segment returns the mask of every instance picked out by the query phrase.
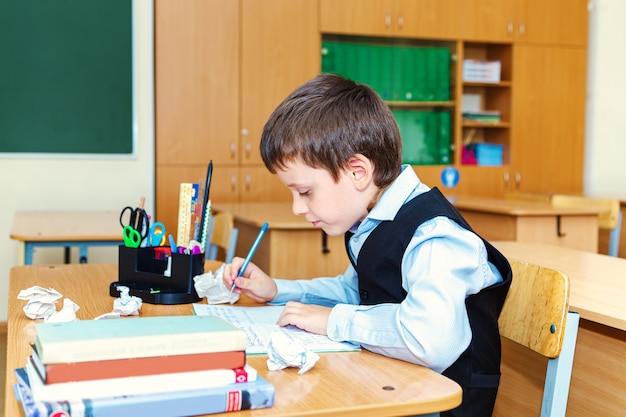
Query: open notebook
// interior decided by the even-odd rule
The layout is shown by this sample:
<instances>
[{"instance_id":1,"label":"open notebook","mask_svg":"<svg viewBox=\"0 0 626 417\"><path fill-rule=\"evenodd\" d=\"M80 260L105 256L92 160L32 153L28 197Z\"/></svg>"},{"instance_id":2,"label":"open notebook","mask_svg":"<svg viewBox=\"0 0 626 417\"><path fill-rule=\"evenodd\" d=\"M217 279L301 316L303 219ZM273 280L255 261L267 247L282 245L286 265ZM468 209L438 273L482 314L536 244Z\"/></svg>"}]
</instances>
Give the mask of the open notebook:
<instances>
[{"instance_id":1,"label":"open notebook","mask_svg":"<svg viewBox=\"0 0 626 417\"><path fill-rule=\"evenodd\" d=\"M326 336L310 333L293 326L281 327L276 324L284 306L274 306L246 307L226 305L192 304L195 315L213 315L223 318L245 331L248 337L248 346L245 350L247 354L266 354L271 332L278 330L284 332L290 337L298 340L312 352L332 352L359 351L360 347L350 343L332 341Z\"/></svg>"}]
</instances>

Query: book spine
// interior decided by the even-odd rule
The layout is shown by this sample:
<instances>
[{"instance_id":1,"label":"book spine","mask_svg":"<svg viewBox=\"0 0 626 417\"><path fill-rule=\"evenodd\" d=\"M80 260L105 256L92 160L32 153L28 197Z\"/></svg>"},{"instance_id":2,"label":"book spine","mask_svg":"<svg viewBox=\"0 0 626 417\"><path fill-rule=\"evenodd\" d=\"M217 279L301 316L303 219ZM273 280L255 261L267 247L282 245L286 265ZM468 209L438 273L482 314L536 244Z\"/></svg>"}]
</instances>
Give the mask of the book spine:
<instances>
[{"instance_id":1,"label":"book spine","mask_svg":"<svg viewBox=\"0 0 626 417\"><path fill-rule=\"evenodd\" d=\"M45 364L69 362L81 362L92 361L179 355L245 350L247 343L247 338L244 332L238 329L233 331L179 334L171 335L167 334L117 338L88 339L80 340L43 343L36 337L35 342L41 361Z\"/></svg>"},{"instance_id":2,"label":"book spine","mask_svg":"<svg viewBox=\"0 0 626 417\"><path fill-rule=\"evenodd\" d=\"M55 416L80 417L133 417L143 415L148 415L152 417L171 417L185 415L192 415L211 414L249 409L268 408L274 404L275 390L272 384L260 377L256 381L243 383L237 385L202 389L196 389L174 393L160 394L133 395L121 397L110 397L89 399L67 402L54 402L34 400L27 373L24 368L15 369L16 381L15 392L22 406L25 417L51 417Z\"/></svg>"},{"instance_id":3,"label":"book spine","mask_svg":"<svg viewBox=\"0 0 626 417\"><path fill-rule=\"evenodd\" d=\"M233 351L186 355L178 355L98 361L58 363L45 365L38 360L35 350L33 350L33 362L46 384L99 379L160 374L229 368L230 369L243 368L246 362L245 351Z\"/></svg>"},{"instance_id":4,"label":"book spine","mask_svg":"<svg viewBox=\"0 0 626 417\"><path fill-rule=\"evenodd\" d=\"M258 375L255 369L248 366L236 369L223 369L165 374L104 379L85 381L50 384L45 384L32 365L32 361L28 361L26 367L32 392L35 398L42 401L74 401L86 398L100 398L107 396L142 395L156 393L168 393L205 388L210 388L241 383L256 380Z\"/></svg>"}]
</instances>

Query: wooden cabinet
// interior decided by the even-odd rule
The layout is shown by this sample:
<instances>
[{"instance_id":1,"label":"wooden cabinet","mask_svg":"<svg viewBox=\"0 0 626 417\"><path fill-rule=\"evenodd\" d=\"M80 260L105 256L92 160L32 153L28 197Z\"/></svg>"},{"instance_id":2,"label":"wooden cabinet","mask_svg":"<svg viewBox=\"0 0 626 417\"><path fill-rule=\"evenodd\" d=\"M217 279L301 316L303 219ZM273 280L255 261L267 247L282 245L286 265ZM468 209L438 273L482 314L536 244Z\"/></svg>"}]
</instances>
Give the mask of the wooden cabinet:
<instances>
[{"instance_id":1,"label":"wooden cabinet","mask_svg":"<svg viewBox=\"0 0 626 417\"><path fill-rule=\"evenodd\" d=\"M455 39L460 35L461 19L460 13L462 0L320 0L320 30L325 33L370 35L377 36L393 36L415 38Z\"/></svg>"},{"instance_id":2,"label":"wooden cabinet","mask_svg":"<svg viewBox=\"0 0 626 417\"><path fill-rule=\"evenodd\" d=\"M262 164L259 151L259 142L264 124L272 112L281 101L298 86L317 75L320 67L320 40L317 15L317 0L243 0L241 23L241 99L240 103L241 115L240 164Z\"/></svg>"},{"instance_id":3,"label":"wooden cabinet","mask_svg":"<svg viewBox=\"0 0 626 417\"><path fill-rule=\"evenodd\" d=\"M584 149L584 137L586 61L586 51L582 48L564 48L545 46L531 46L521 45L514 48L515 75L515 92L513 104L513 120L512 175L516 175L519 182L510 185L521 191L545 193L582 193Z\"/></svg>"},{"instance_id":4,"label":"wooden cabinet","mask_svg":"<svg viewBox=\"0 0 626 417\"><path fill-rule=\"evenodd\" d=\"M449 192L490 196L501 196L508 191L577 193L582 191L586 60L586 48L582 38L586 38L586 3L576 0L573 6L565 7L567 20L563 27L538 30L546 24L543 19L546 14L557 15L555 6L560 0L533 9L534 1L468 1L477 16L470 18L464 12L464 20L475 22L476 32L468 33L471 27L464 26L467 36L460 36L456 41L398 34L398 30L383 32L370 22L375 20L367 17L356 18L357 13L380 13L380 9L399 5L395 2L373 2L370 8L359 8L359 2L349 0L329 1L321 0L321 20L322 36L333 41L371 42L391 48L408 45L440 46L448 42L453 58L450 63L450 101L446 103L388 103L392 109L399 105L417 108L444 107L453 113L451 164L459 170L460 182ZM463 158L463 147L469 142L503 146L501 166L473 166ZM501 64L500 82L470 82L463 79L462 62L466 59L497 61ZM507 16L524 17L527 24L536 23L532 30L511 35L477 31L481 28L496 26L492 22ZM478 99L481 111L496 110L500 115L500 122L485 124L463 119L464 101L471 96ZM414 169L423 181L446 191L441 176L444 165L415 165ZM570 32L578 32L576 36L566 37ZM577 31L572 26L584 26Z\"/></svg>"},{"instance_id":5,"label":"wooden cabinet","mask_svg":"<svg viewBox=\"0 0 626 417\"><path fill-rule=\"evenodd\" d=\"M295 88L318 73L320 65L320 44L316 0L155 0L156 126L156 216L174 233L177 221L179 183L204 181L208 160L213 160L214 166L210 195L213 202L263 201L287 201L291 199L290 192L263 166L258 149L262 128L273 109Z\"/></svg>"},{"instance_id":6,"label":"wooden cabinet","mask_svg":"<svg viewBox=\"0 0 626 417\"><path fill-rule=\"evenodd\" d=\"M238 72L240 67L238 50L239 38L238 22L239 14L239 3L228 0L155 0L155 63L156 141L155 146L157 167L168 165L205 165L212 159L216 163L228 164L237 162L239 76Z\"/></svg>"},{"instance_id":7,"label":"wooden cabinet","mask_svg":"<svg viewBox=\"0 0 626 417\"><path fill-rule=\"evenodd\" d=\"M462 5L462 38L470 40L562 45L585 46L587 42L587 0L463 0Z\"/></svg>"}]
</instances>

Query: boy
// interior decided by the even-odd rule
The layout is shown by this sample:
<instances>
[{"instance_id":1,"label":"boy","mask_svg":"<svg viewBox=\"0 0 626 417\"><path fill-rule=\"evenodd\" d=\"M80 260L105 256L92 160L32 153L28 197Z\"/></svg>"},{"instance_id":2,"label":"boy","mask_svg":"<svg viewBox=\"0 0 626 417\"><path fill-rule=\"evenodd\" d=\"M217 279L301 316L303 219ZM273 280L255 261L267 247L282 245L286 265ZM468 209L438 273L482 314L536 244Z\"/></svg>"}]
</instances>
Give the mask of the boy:
<instances>
[{"instance_id":1,"label":"boy","mask_svg":"<svg viewBox=\"0 0 626 417\"><path fill-rule=\"evenodd\" d=\"M224 283L229 288L234 283L240 292L259 302L286 303L278 325L293 325L311 332L326 335L333 340L354 342L371 351L431 368L457 381L463 387L463 404L443 416L491 416L499 382L500 344L497 320L511 281L511 271L508 262L495 248L475 234L460 215L438 190L422 184L410 166L402 166L401 140L397 125L388 107L372 89L336 75L323 74L299 87L278 106L265 125L260 146L265 165L293 192L293 213L304 216L315 226L332 236L345 234L347 251L351 262L343 275L309 280L272 279L251 262L241 278L235 278L243 260L237 257L224 270Z\"/></svg>"}]
</instances>

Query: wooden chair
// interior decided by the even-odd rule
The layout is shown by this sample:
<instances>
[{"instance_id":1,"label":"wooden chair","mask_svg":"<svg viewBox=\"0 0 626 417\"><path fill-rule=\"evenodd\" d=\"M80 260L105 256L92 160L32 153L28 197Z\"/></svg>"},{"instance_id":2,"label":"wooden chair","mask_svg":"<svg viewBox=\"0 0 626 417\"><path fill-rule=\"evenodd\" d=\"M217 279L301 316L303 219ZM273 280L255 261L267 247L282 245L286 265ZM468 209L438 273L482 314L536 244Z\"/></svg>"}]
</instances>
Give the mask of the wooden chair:
<instances>
[{"instance_id":1,"label":"wooden chair","mask_svg":"<svg viewBox=\"0 0 626 417\"><path fill-rule=\"evenodd\" d=\"M620 239L622 218L619 199L611 199L597 198L573 195L556 194L552 196L552 204L556 206L565 207L577 207L581 206L585 207L594 206L608 209L599 215L599 225L600 229L608 230L610 234L609 241L608 255L618 257Z\"/></svg>"},{"instance_id":2,"label":"wooden chair","mask_svg":"<svg viewBox=\"0 0 626 417\"><path fill-rule=\"evenodd\" d=\"M511 261L513 280L499 319L500 335L549 359L543 389L543 397L541 409L541 417L565 417L579 320L579 314L569 311L569 278L559 271L520 261Z\"/></svg>"},{"instance_id":3,"label":"wooden chair","mask_svg":"<svg viewBox=\"0 0 626 417\"><path fill-rule=\"evenodd\" d=\"M229 264L234 258L238 235L238 229L234 227L234 217L232 213L228 212L218 212L210 217L209 223L207 240L208 244L206 250L206 255L205 259L210 260L217 260L218 256L218 251L224 254L224 261Z\"/></svg>"}]
</instances>

